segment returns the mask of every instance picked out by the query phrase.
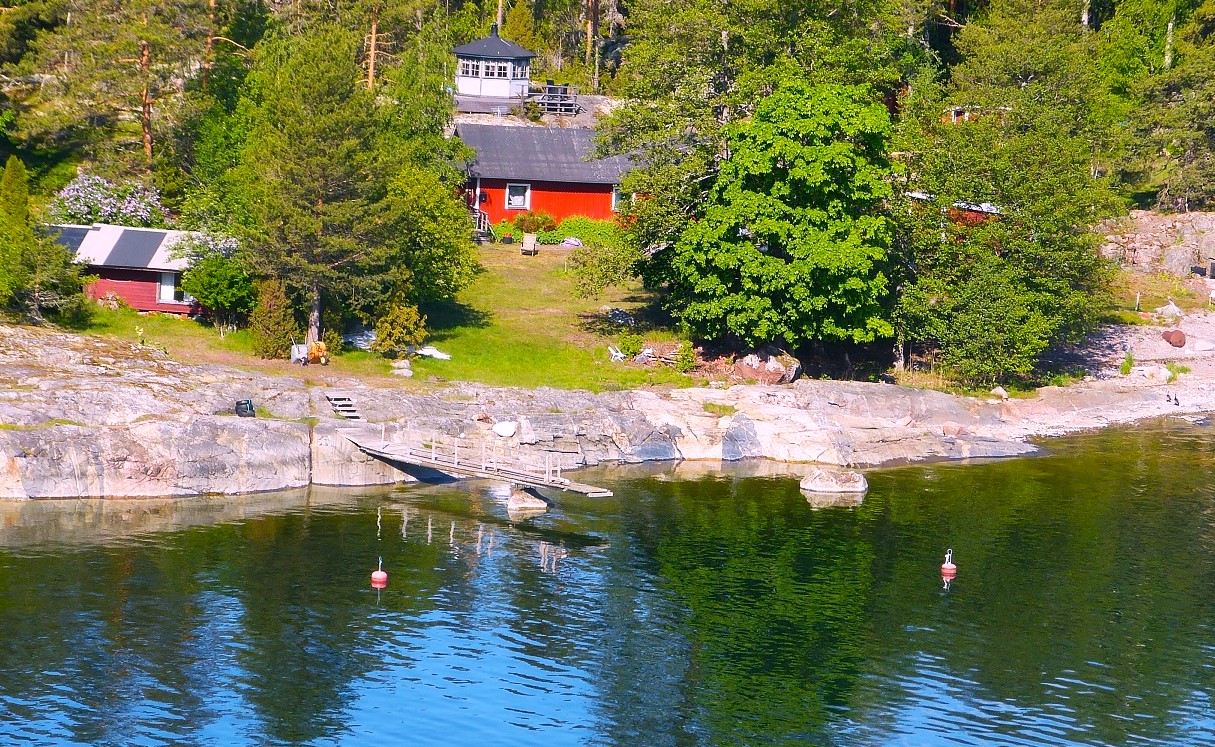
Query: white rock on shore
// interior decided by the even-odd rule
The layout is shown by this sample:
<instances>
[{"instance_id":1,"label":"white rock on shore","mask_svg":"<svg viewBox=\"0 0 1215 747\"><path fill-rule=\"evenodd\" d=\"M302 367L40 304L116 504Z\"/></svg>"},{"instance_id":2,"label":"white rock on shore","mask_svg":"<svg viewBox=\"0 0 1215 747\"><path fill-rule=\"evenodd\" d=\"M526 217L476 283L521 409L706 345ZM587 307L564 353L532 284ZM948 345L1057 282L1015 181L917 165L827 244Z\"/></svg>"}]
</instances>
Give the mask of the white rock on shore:
<instances>
[{"instance_id":1,"label":"white rock on shore","mask_svg":"<svg viewBox=\"0 0 1215 747\"><path fill-rule=\"evenodd\" d=\"M813 468L800 482L800 490L819 493L844 493L853 494L866 492L868 487L866 478L861 473L850 470L826 470L819 468Z\"/></svg>"}]
</instances>

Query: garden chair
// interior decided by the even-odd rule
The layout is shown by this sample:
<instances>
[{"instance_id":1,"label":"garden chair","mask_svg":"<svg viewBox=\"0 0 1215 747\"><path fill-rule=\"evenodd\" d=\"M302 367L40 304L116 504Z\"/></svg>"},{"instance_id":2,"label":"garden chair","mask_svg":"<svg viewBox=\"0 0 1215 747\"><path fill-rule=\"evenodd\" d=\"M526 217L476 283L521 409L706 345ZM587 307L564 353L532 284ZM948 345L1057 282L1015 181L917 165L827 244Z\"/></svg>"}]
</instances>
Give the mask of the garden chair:
<instances>
[{"instance_id":1,"label":"garden chair","mask_svg":"<svg viewBox=\"0 0 1215 747\"><path fill-rule=\"evenodd\" d=\"M534 255L538 254L537 235L536 233L525 233L521 245L521 253L524 255Z\"/></svg>"}]
</instances>

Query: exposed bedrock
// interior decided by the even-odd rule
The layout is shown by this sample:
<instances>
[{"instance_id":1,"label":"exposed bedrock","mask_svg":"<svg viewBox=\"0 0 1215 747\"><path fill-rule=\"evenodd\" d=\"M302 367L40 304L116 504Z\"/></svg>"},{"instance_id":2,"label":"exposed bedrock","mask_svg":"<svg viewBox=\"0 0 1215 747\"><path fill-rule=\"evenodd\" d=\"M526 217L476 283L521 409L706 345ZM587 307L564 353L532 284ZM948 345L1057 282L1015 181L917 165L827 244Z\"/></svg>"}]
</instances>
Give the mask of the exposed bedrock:
<instances>
[{"instance_id":1,"label":"exposed bedrock","mask_svg":"<svg viewBox=\"0 0 1215 747\"><path fill-rule=\"evenodd\" d=\"M882 384L801 380L791 385L602 393L457 385L432 393L330 380L332 387L308 386L298 378L265 376L217 366L193 366L175 362L149 348L52 332L0 327L0 498L224 495L286 489L312 484L346 486L386 484L410 478L357 450L340 432L350 424L336 416L324 395L337 389L350 396L367 421L361 427L378 438L396 442L421 436L461 437L566 467L661 460L730 460L755 458L846 466L867 466L899 461L1010 456L1034 451L1027 437L1058 434L1161 415L1215 410L1215 385L1202 379L1170 383L1167 403L1161 382L1139 377L1091 382L1063 389L1047 388L1028 399L978 399ZM236 399L254 399L259 417L241 419L230 414Z\"/></svg>"}]
</instances>

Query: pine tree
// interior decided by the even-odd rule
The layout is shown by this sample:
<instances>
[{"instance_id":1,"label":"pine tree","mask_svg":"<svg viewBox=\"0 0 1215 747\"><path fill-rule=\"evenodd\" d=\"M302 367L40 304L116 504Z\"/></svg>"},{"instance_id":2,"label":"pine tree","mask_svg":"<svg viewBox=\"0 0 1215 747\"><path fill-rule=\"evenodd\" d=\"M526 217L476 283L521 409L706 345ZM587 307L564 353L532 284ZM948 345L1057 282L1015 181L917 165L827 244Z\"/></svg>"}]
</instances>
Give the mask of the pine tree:
<instances>
[{"instance_id":1,"label":"pine tree","mask_svg":"<svg viewBox=\"0 0 1215 747\"><path fill-rule=\"evenodd\" d=\"M277 38L259 46L249 81L257 104L238 175L242 204L249 206L250 264L263 275L283 279L307 301L308 341L320 339L324 299L346 298L351 307L378 309L385 300L400 294L413 299L430 295L448 296L468 281L469 249L466 218L453 191L440 182L435 165L426 162L450 151L452 144L442 143L436 123L411 119L408 110L415 102L379 96L358 79L359 35L333 25L318 27L301 36ZM399 197L409 190L394 186L394 179L406 172L414 182L433 185L434 214L420 219Z\"/></svg>"},{"instance_id":2,"label":"pine tree","mask_svg":"<svg viewBox=\"0 0 1215 747\"><path fill-rule=\"evenodd\" d=\"M258 301L250 317L250 329L254 354L264 358L287 358L292 341L299 339L300 332L284 284L277 280L265 280L258 285Z\"/></svg>"},{"instance_id":3,"label":"pine tree","mask_svg":"<svg viewBox=\"0 0 1215 747\"><path fill-rule=\"evenodd\" d=\"M22 62L22 71L42 76L39 87L23 92L25 109L17 124L22 134L58 143L70 138L87 140L95 154L114 148L116 161L150 171L154 152L155 117L165 114L172 95L180 93L182 82L191 79L203 59L205 42L210 37L206 0L185 0L171 3L158 0L66 0L63 4L65 22L39 37L32 55ZM133 119L138 125L136 139L124 135Z\"/></svg>"}]
</instances>

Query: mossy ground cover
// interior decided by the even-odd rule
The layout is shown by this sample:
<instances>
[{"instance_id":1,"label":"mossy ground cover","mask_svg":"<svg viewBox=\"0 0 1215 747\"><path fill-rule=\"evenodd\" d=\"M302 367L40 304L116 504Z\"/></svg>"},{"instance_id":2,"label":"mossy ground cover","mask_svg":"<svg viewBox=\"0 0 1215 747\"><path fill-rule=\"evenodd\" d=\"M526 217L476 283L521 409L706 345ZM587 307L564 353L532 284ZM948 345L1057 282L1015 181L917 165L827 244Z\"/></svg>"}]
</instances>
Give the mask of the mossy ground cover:
<instances>
[{"instance_id":1,"label":"mossy ground cover","mask_svg":"<svg viewBox=\"0 0 1215 747\"><path fill-rule=\"evenodd\" d=\"M687 386L697 382L669 368L609 362L607 349L626 329L612 323L599 309L606 305L635 312L643 320L641 329L647 340L667 342L679 339L671 330L644 325L645 313L653 304L653 297L638 287L615 290L598 299L575 298L573 280L566 270L567 251L547 249L534 256L522 257L517 246L481 246L479 256L483 269L472 285L451 302L426 305L431 344L452 356L452 360L414 359L414 379L390 376L390 362L377 355L352 349L335 356L329 366L303 369L284 360L266 360L255 357L248 331L241 330L222 336L209 324L164 314L140 314L130 309L100 310L85 332L144 344L164 351L182 363L218 363L275 375L299 375L319 381L322 377L335 376L419 389L440 381L474 381L492 385L617 390L649 385Z\"/></svg>"}]
</instances>

